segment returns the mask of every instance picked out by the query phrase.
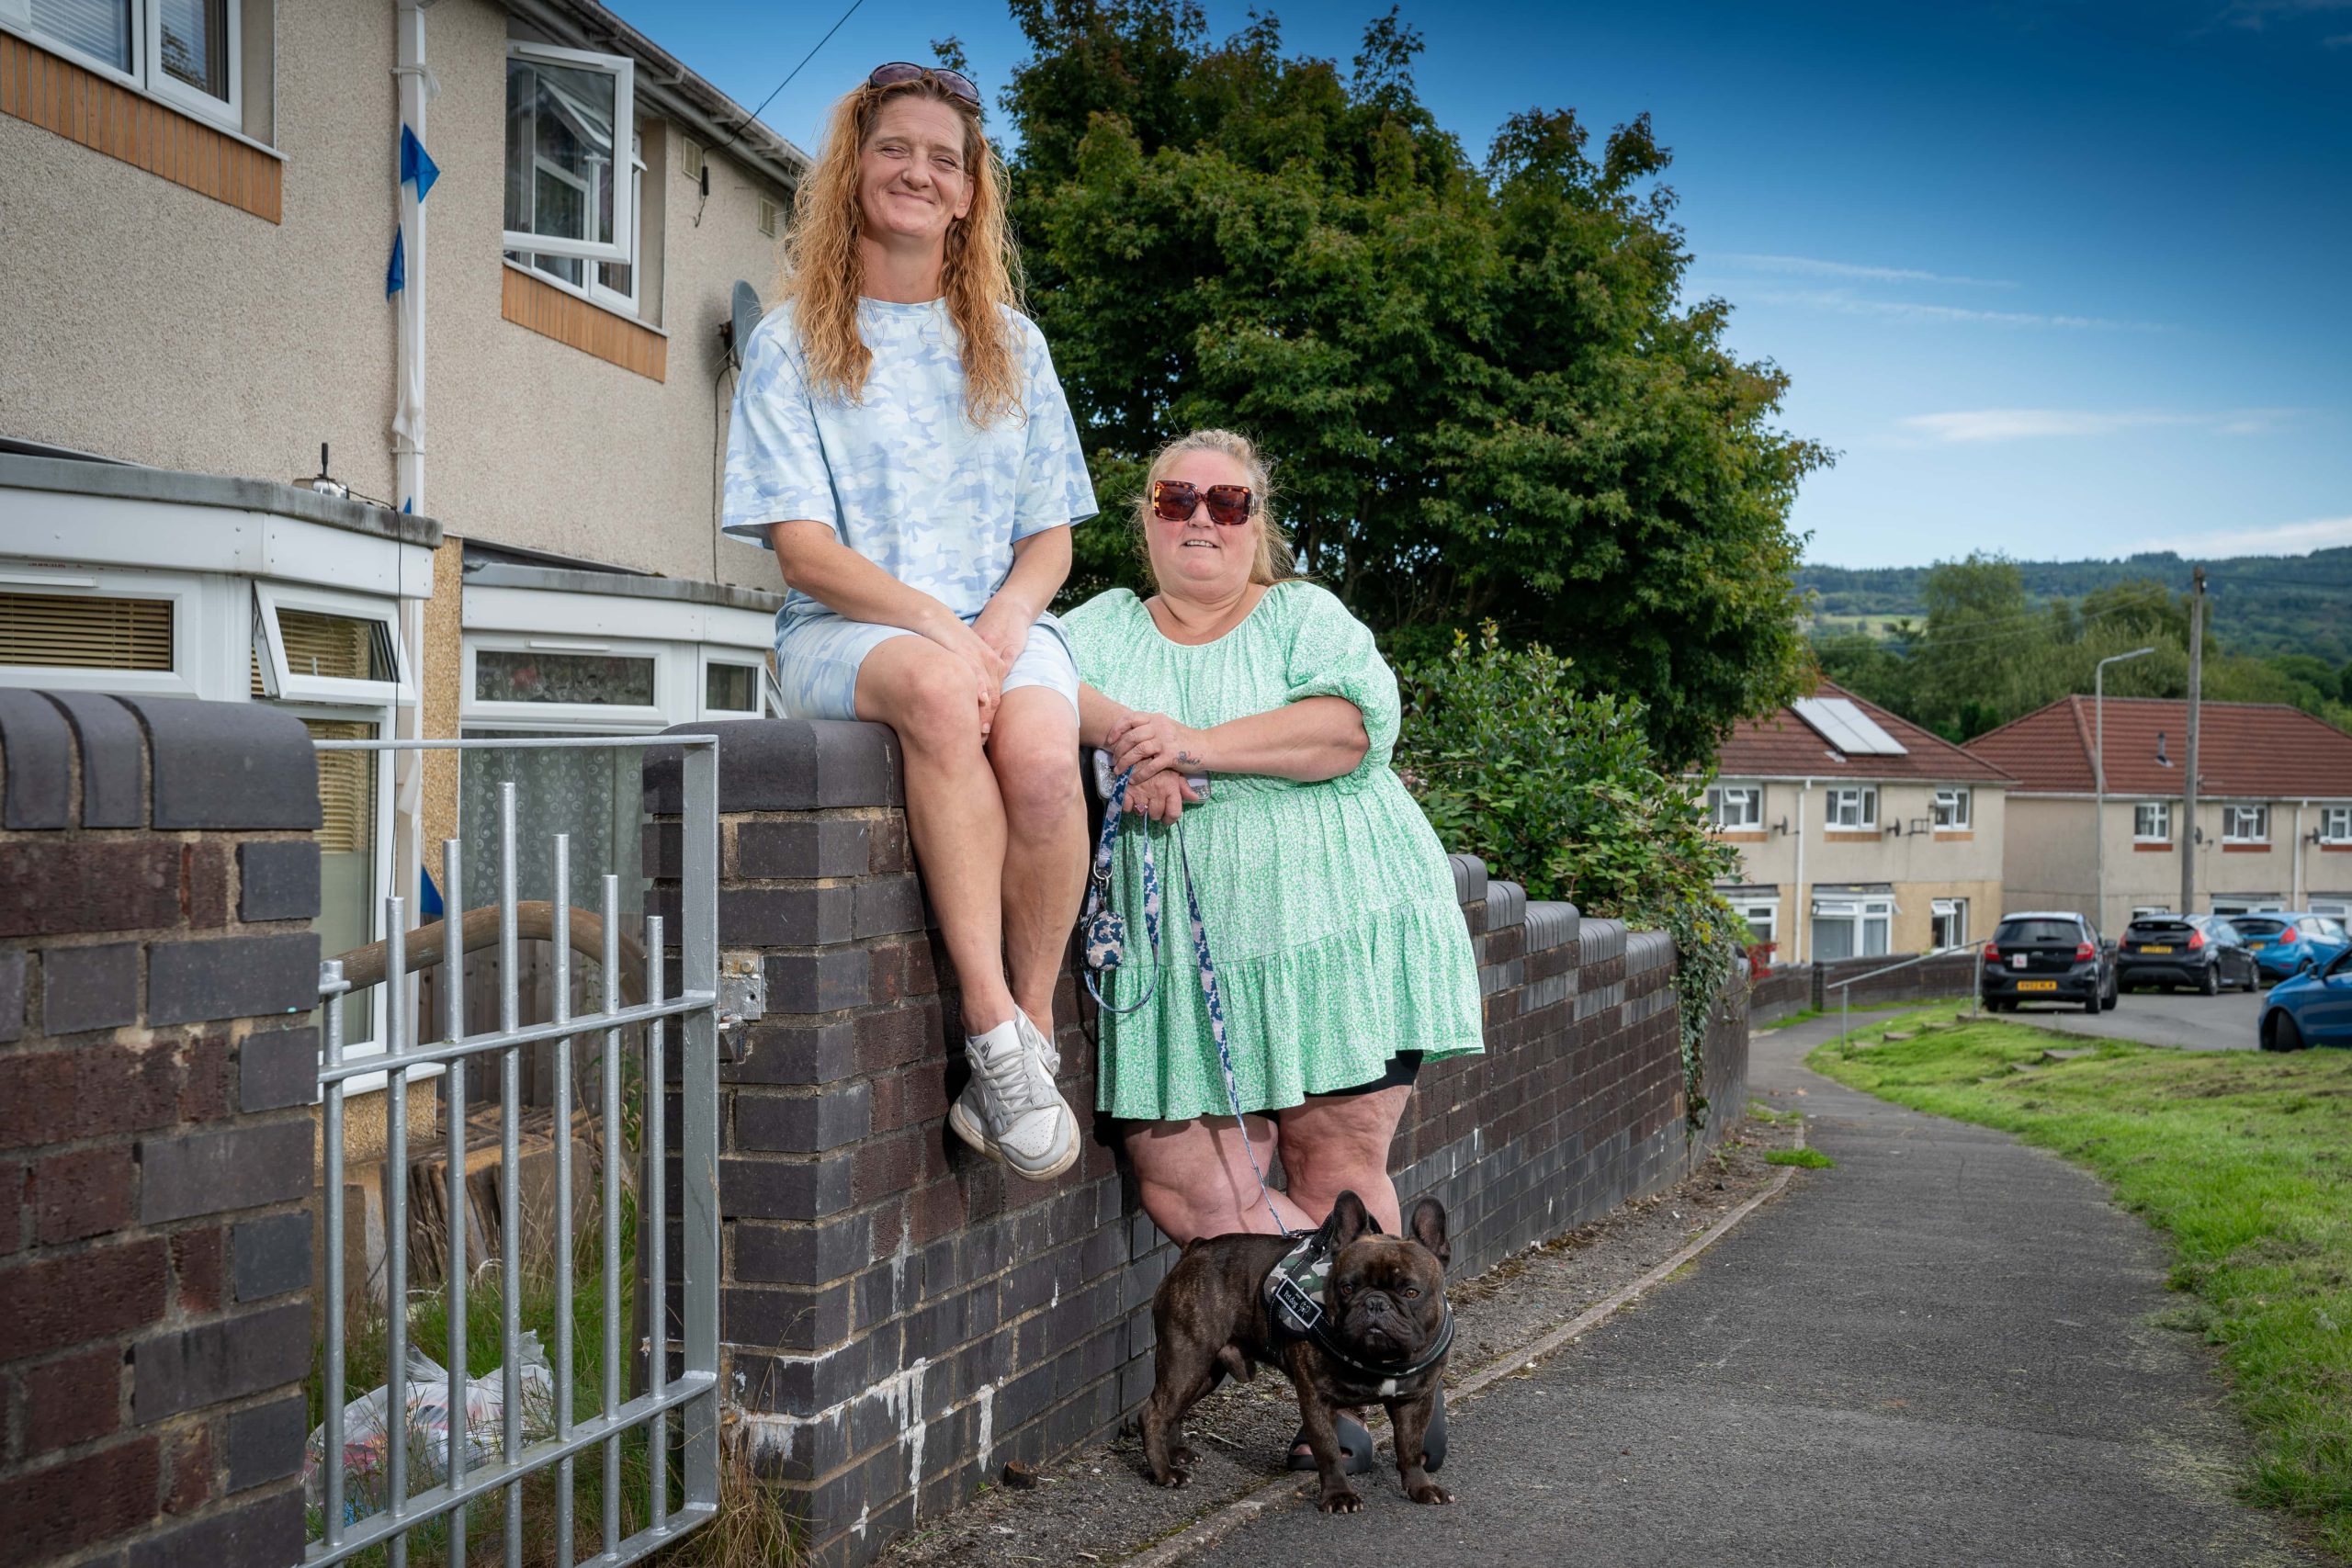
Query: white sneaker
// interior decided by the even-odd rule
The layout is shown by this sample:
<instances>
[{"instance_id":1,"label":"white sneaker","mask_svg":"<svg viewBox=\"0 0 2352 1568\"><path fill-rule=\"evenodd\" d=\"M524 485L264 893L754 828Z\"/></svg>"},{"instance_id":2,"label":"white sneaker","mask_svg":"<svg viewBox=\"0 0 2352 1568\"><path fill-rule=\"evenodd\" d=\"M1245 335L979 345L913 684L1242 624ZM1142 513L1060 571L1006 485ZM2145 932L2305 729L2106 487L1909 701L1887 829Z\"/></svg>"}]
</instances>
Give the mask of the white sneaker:
<instances>
[{"instance_id":1,"label":"white sneaker","mask_svg":"<svg viewBox=\"0 0 2352 1568\"><path fill-rule=\"evenodd\" d=\"M1045 1180L1064 1173L1078 1160L1076 1117L1052 1081L1058 1055L1034 1023L1016 1010L1016 1018L979 1036L967 1037L967 1054L972 1068L971 1081L949 1111L949 1126L968 1144L1031 1180Z\"/></svg>"}]
</instances>

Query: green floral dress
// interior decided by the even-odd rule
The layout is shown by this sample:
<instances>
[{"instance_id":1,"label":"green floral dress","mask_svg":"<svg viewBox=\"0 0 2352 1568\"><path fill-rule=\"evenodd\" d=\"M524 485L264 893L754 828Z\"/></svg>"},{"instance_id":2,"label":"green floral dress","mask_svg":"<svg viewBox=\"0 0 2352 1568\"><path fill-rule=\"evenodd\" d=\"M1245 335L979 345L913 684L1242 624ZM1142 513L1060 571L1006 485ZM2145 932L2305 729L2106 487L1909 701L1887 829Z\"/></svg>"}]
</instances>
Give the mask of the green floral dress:
<instances>
[{"instance_id":1,"label":"green floral dress","mask_svg":"<svg viewBox=\"0 0 2352 1568\"><path fill-rule=\"evenodd\" d=\"M1272 586L1241 624L1211 644L1189 647L1168 639L1132 592L1110 590L1066 616L1082 679L1116 702L1204 728L1318 694L1342 696L1363 710L1371 747L1358 768L1334 780L1307 784L1263 775L1217 774L1208 802L1187 808L1176 828L1148 824L1163 890L1162 938L1152 997L1138 1011L1101 1014L1100 1109L1122 1119L1178 1120L1230 1113L1192 950L1178 836L1193 871L1221 993L1240 1103L1246 1111L1276 1110L1378 1078L1397 1052L1419 1051L1430 1059L1482 1051L1482 1006L1475 959L1442 846L1389 764L1400 722L1396 683L1367 629L1329 592L1300 581ZM1130 818L1114 859L1113 898L1129 924L1129 954L1105 993L1122 1006L1144 991L1141 849Z\"/></svg>"}]
</instances>

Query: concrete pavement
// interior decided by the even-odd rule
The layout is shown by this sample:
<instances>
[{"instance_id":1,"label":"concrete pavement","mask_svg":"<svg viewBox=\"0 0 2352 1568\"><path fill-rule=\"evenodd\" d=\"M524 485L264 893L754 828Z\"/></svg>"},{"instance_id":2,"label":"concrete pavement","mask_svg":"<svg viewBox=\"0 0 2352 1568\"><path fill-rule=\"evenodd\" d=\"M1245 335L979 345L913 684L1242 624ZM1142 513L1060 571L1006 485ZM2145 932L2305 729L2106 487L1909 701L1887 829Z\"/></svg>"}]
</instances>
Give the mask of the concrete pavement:
<instances>
[{"instance_id":1,"label":"concrete pavement","mask_svg":"<svg viewBox=\"0 0 2352 1568\"><path fill-rule=\"evenodd\" d=\"M1808 1115L1808 1139L1840 1163L1799 1179L1669 1286L1521 1378L1510 1379L1457 1411L1444 1482L1461 1500L1452 1508L1419 1508L1400 1496L1392 1467L1360 1481L1365 1513L1328 1518L1302 1505L1256 1518L1194 1560L1235 1566L1311 1560L1426 1564L2125 1564L2151 1568L2320 1564L2279 1518L2233 1500L2246 1445L2200 1342L2151 1321L2168 1307L2161 1246L2140 1222L2109 1204L2092 1178L2003 1135L1914 1113L1845 1089L1802 1068L1803 1052L1836 1032L1834 1017L1759 1036L1752 1066L1758 1096Z\"/></svg>"}]
</instances>

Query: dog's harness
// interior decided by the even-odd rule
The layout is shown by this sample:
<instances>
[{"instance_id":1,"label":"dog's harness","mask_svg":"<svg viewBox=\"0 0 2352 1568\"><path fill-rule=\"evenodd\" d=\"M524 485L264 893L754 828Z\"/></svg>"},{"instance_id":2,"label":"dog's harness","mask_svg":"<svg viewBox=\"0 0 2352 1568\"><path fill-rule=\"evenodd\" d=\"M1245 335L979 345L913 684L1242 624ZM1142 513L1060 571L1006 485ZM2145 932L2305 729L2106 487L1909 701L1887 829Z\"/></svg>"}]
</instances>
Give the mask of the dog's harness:
<instances>
[{"instance_id":1,"label":"dog's harness","mask_svg":"<svg viewBox=\"0 0 2352 1568\"><path fill-rule=\"evenodd\" d=\"M1428 1371L1447 1355L1455 1335L1454 1320L1448 1305L1434 1340L1417 1357L1399 1362L1369 1362L1338 1340L1322 1303L1329 1274L1338 1254L1329 1219L1322 1227L1299 1238L1295 1246L1272 1267L1261 1288L1276 1341L1311 1340L1325 1355L1347 1370L1374 1383L1398 1382ZM1367 1216L1373 1234L1380 1234L1379 1222Z\"/></svg>"}]
</instances>

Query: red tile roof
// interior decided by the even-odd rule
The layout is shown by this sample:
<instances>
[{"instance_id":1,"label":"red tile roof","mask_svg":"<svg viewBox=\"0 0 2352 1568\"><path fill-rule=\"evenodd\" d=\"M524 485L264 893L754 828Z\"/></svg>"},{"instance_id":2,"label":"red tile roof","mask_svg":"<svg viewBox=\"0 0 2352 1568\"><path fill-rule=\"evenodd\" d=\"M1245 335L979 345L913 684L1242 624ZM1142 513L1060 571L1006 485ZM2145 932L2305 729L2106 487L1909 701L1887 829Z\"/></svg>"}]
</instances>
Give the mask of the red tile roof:
<instances>
[{"instance_id":1,"label":"red tile roof","mask_svg":"<svg viewBox=\"0 0 2352 1568\"><path fill-rule=\"evenodd\" d=\"M2200 708L2199 793L2213 796L2352 798L2352 735L2285 705L2205 702ZM2014 773L2019 793L2092 793L2096 784L2091 762L2096 707L2090 697L2075 694L1969 741L1967 750ZM2188 708L2185 700L2118 697L2105 700L2105 762L2109 793L2167 797L2182 793ZM2167 763L2157 759L2160 734Z\"/></svg>"},{"instance_id":2,"label":"red tile roof","mask_svg":"<svg viewBox=\"0 0 2352 1568\"><path fill-rule=\"evenodd\" d=\"M1815 694L1818 697L1848 699L1908 750L1903 755L1845 754L1785 705L1765 719L1740 721L1718 750L1717 770L1722 777L1808 777L1833 779L2008 783L2004 770L1830 682L1822 682Z\"/></svg>"}]
</instances>

